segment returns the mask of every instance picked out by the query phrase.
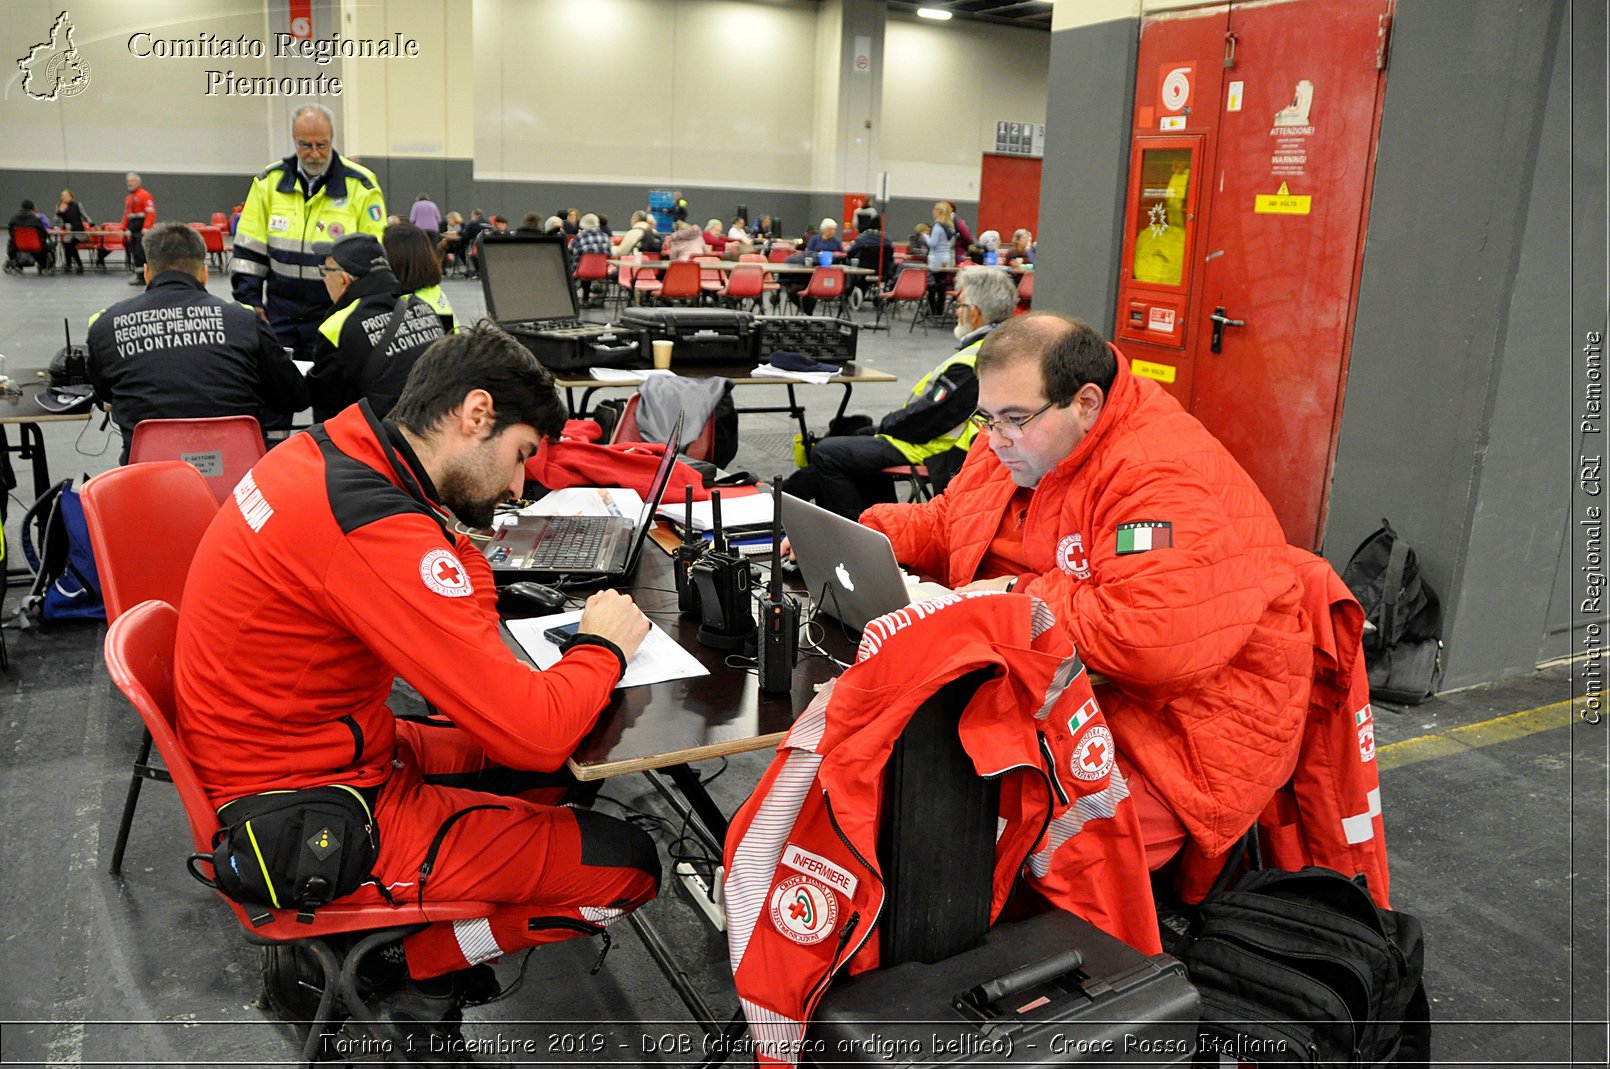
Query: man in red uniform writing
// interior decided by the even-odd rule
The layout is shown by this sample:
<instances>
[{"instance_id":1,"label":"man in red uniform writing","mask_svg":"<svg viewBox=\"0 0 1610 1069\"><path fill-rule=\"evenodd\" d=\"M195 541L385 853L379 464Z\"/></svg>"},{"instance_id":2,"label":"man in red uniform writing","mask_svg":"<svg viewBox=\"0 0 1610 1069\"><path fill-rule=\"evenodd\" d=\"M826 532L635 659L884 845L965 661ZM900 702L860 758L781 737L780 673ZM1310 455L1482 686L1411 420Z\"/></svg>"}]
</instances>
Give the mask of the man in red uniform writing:
<instances>
[{"instance_id":1,"label":"man in red uniform writing","mask_svg":"<svg viewBox=\"0 0 1610 1069\"><path fill-rule=\"evenodd\" d=\"M1277 519L1256 485L1219 442L1154 381L1133 375L1128 361L1092 327L1068 316L1037 312L1009 320L987 338L977 358L979 434L963 467L944 494L921 504L875 504L860 521L889 535L900 561L955 588L1017 590L1043 598L1072 638L1085 665L1112 681L1095 689L1116 744L1100 756L1104 770L1113 760L1138 810L1150 868L1158 869L1188 844L1206 858L1218 857L1246 831L1294 769L1307 706L1312 662L1310 629L1301 609L1302 590Z\"/></svg>"},{"instance_id":2,"label":"man in red uniform writing","mask_svg":"<svg viewBox=\"0 0 1610 1069\"><path fill-rule=\"evenodd\" d=\"M457 524L487 527L497 503L522 492L524 463L544 437L557 437L565 417L551 377L522 346L494 327L483 326L441 339L420 358L388 420L379 420L363 401L271 451L237 486L195 553L180 617L175 678L179 734L212 801L217 806L257 793L338 784L357 789L375 812L380 844L374 879L349 897L417 901L472 899L501 904L488 918L433 924L403 940L408 978L384 1003L392 1018L433 1050L456 1038L460 1008L486 986L471 968L516 949L597 932L658 893L659 863L653 840L630 824L592 811L541 804L564 761L594 724L649 626L629 597L607 590L588 598L577 635L555 667L540 672L516 659L500 640L491 569ZM399 675L452 722L451 727L397 720L385 703Z\"/></svg>"}]
</instances>

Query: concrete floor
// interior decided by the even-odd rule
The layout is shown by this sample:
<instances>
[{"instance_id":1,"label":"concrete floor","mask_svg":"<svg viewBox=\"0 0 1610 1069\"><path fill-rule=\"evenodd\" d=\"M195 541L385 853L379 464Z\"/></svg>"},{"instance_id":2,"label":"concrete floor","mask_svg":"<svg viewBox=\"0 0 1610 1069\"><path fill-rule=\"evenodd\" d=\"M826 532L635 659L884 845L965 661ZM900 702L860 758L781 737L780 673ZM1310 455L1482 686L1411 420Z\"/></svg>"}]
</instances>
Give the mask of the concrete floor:
<instances>
[{"instance_id":1,"label":"concrete floor","mask_svg":"<svg viewBox=\"0 0 1610 1069\"><path fill-rule=\"evenodd\" d=\"M120 880L105 872L139 729L101 664L102 626L79 625L6 633L13 668L0 676L0 717L5 735L0 767L0 904L7 922L0 963L0 1063L8 1065L269 1065L290 1063L297 1049L291 1029L259 1007L258 952L242 942L225 910L182 870L188 840L176 795L161 783L146 786ZM1443 1065L1602 1065L1606 1063L1606 733L1559 710L1504 720L1498 718L1559 704L1569 697L1569 671L1558 666L1499 684L1446 695L1409 710L1382 705L1376 711L1395 905L1426 923L1436 1061ZM701 1035L632 932L619 925L612 951L596 976L597 943L564 943L531 954L519 993L470 1014L470 1036L534 1045L516 1057L523 1064L673 1064L697 1061ZM42 365L60 344L62 317L71 318L77 338L89 313L132 293L121 276L0 279L0 349L11 368ZM718 1016L735 1008L722 936L712 931L681 889L668 882L659 899L646 908ZM851 410L884 411L949 349L943 331L907 333L901 322L891 334L862 334L862 361L898 374L906 385L859 390ZM53 476L93 474L112 465L119 445L97 421L46 428ZM781 415L744 416L737 465L767 475L786 468L793 426ZM676 820L639 776L607 786L608 810L628 806L663 818L661 845L676 837ZM729 813L748 794L765 766L763 754L734 758L710 790ZM463 319L482 308L477 285L449 280L446 289ZM837 388L804 388L818 427L837 400ZM32 489L25 469L6 532L16 558L16 522ZM511 958L498 967L506 983L521 966Z\"/></svg>"}]
</instances>

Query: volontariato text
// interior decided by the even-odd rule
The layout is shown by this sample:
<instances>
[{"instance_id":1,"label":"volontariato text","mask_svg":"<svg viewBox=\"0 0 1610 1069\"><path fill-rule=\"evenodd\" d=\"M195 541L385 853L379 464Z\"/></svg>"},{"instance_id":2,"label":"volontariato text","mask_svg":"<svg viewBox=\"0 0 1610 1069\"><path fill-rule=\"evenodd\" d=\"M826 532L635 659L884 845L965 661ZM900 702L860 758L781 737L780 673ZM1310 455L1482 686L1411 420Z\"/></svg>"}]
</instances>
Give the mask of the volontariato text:
<instances>
[{"instance_id":1,"label":"volontariato text","mask_svg":"<svg viewBox=\"0 0 1610 1069\"><path fill-rule=\"evenodd\" d=\"M135 58L145 60L241 59L309 60L322 68L337 60L413 60L421 55L420 41L399 33L379 38L346 37L337 32L318 38L299 38L289 33L274 33L265 39L247 36L225 37L204 31L192 37L166 38L143 30L128 37L127 50ZM325 71L310 75L268 75L225 69L208 69L203 72L205 96L341 96L344 87L340 78Z\"/></svg>"}]
</instances>

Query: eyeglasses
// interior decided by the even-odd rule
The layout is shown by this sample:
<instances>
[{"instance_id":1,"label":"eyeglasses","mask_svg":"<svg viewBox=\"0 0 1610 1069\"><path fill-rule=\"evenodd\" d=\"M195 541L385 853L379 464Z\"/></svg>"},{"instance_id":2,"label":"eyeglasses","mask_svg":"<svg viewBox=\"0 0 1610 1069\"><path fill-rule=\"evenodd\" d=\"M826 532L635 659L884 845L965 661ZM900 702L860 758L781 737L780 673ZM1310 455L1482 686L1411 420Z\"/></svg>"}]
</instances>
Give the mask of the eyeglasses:
<instances>
[{"instance_id":1,"label":"eyeglasses","mask_svg":"<svg viewBox=\"0 0 1610 1069\"><path fill-rule=\"evenodd\" d=\"M1050 401L1026 416L991 418L980 412L976 412L968 418L983 433L993 433L998 432L1010 440L1015 440L1022 435L1027 424L1053 406L1054 402Z\"/></svg>"},{"instance_id":2,"label":"eyeglasses","mask_svg":"<svg viewBox=\"0 0 1610 1069\"><path fill-rule=\"evenodd\" d=\"M325 265L320 265L318 269L322 277L329 277L333 275L339 275L344 274L344 270L339 267L332 267Z\"/></svg>"},{"instance_id":3,"label":"eyeglasses","mask_svg":"<svg viewBox=\"0 0 1610 1069\"><path fill-rule=\"evenodd\" d=\"M312 142L300 140L295 140L295 146L300 151L323 151L328 150L331 146L331 141L326 141Z\"/></svg>"}]
</instances>

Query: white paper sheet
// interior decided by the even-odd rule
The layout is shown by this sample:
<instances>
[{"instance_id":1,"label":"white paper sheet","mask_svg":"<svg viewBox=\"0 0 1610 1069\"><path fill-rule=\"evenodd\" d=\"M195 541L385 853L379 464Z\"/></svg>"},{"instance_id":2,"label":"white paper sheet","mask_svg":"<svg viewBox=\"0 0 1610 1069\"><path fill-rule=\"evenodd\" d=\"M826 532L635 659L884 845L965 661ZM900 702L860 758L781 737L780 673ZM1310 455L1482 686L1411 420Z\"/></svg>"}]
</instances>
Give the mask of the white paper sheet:
<instances>
[{"instance_id":1,"label":"white paper sheet","mask_svg":"<svg viewBox=\"0 0 1610 1069\"><path fill-rule=\"evenodd\" d=\"M768 364L757 366L751 373L751 377L762 378L774 378L813 384L829 384L838 372L834 371L814 372L790 371Z\"/></svg>"},{"instance_id":2,"label":"white paper sheet","mask_svg":"<svg viewBox=\"0 0 1610 1069\"><path fill-rule=\"evenodd\" d=\"M622 487L568 487L547 494L539 500L518 511L519 516L590 516L634 518L642 514L643 499L634 489Z\"/></svg>"},{"instance_id":3,"label":"white paper sheet","mask_svg":"<svg viewBox=\"0 0 1610 1069\"><path fill-rule=\"evenodd\" d=\"M293 359L291 362L304 377L311 371L314 365L313 361Z\"/></svg>"},{"instance_id":4,"label":"white paper sheet","mask_svg":"<svg viewBox=\"0 0 1610 1069\"><path fill-rule=\"evenodd\" d=\"M771 494L755 494L735 497L722 496L722 520L724 529L764 526L772 523L774 506ZM713 509L711 501L693 502L691 514L693 529L701 532L711 530L713 525ZM683 502L663 504L656 513L685 527L687 511Z\"/></svg>"},{"instance_id":5,"label":"white paper sheet","mask_svg":"<svg viewBox=\"0 0 1610 1069\"><path fill-rule=\"evenodd\" d=\"M615 384L631 384L642 383L648 376L663 375L675 376L675 372L667 369L623 369L603 367L594 367L588 370L590 377L597 381Z\"/></svg>"},{"instance_id":6,"label":"white paper sheet","mask_svg":"<svg viewBox=\"0 0 1610 1069\"><path fill-rule=\"evenodd\" d=\"M671 680L708 675L709 671L657 624L651 622L650 632L628 664L626 671L616 688L640 686ZM559 625L578 621L582 615L579 610L559 614L507 621L506 626L538 668L547 669L559 661L561 655L558 647L543 636L543 630Z\"/></svg>"}]
</instances>

